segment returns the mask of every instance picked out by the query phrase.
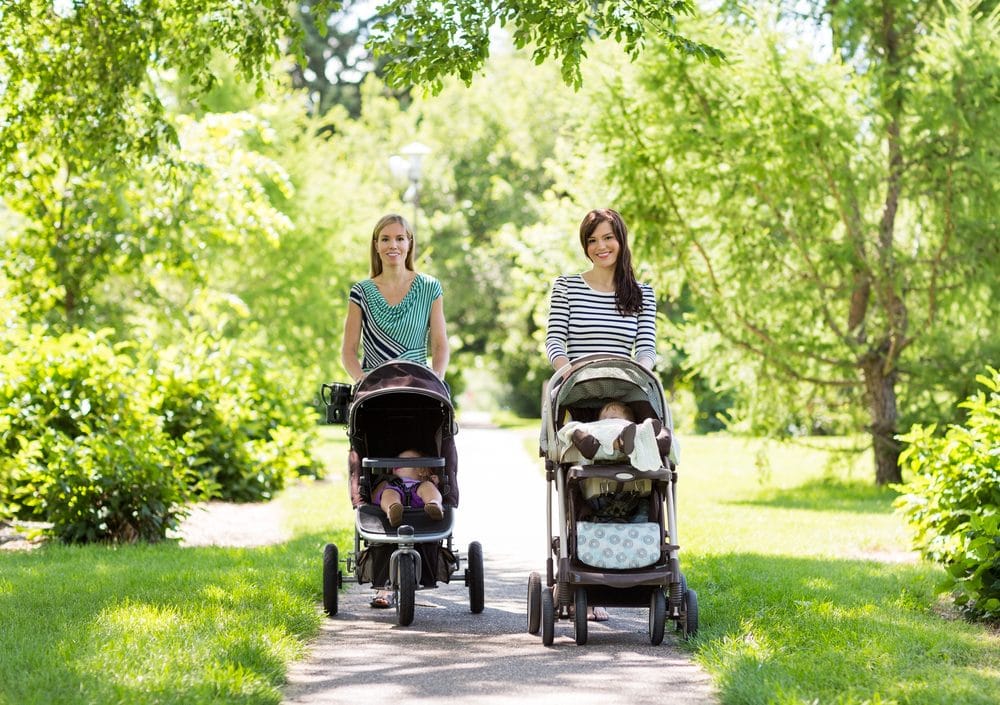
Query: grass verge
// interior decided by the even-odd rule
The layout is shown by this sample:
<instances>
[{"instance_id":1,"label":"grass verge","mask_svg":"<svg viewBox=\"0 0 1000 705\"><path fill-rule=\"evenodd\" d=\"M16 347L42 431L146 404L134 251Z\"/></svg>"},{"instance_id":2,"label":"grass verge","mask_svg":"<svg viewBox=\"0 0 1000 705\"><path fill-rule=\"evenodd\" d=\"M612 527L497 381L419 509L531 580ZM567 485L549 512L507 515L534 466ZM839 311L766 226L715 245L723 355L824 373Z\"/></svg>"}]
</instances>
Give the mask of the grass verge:
<instances>
[{"instance_id":1,"label":"grass verge","mask_svg":"<svg viewBox=\"0 0 1000 705\"><path fill-rule=\"evenodd\" d=\"M304 655L306 641L318 631L322 545L329 541L350 542L349 528L352 524L343 476L336 476L347 451L343 433L332 429L323 438L321 450L330 463L331 481L305 483L288 490L279 498L293 539L278 546L247 549L223 548L183 548L173 543L113 547L45 545L31 552L0 552L0 703L7 705L49 705L59 703L190 705L203 703L278 704L288 665Z\"/></svg>"},{"instance_id":2,"label":"grass verge","mask_svg":"<svg viewBox=\"0 0 1000 705\"><path fill-rule=\"evenodd\" d=\"M684 438L678 506L682 565L701 602L701 632L686 646L713 677L723 703L886 705L993 704L1000 689L1000 635L985 627L950 618L933 591L941 569L912 559L901 520L890 509L893 492L872 487L870 467L835 461L838 439L810 448L714 436ZM48 703L279 703L287 666L301 655L319 623L321 549L327 541L350 544L351 513L342 469L346 446L341 429L324 429L320 450L331 473L329 481L297 485L279 497L293 539L278 546L251 549L183 548L173 545L112 547L48 545L28 553L0 552L0 704L25 705ZM512 425L534 446L537 421Z\"/></svg>"},{"instance_id":3,"label":"grass verge","mask_svg":"<svg viewBox=\"0 0 1000 705\"><path fill-rule=\"evenodd\" d=\"M893 490L875 488L868 456L849 462L834 453L843 440L831 439L807 447L715 436L684 438L678 505L682 563L690 586L698 590L702 630L689 645L698 661L713 675L723 703L875 705L961 705L995 703L1000 692L1000 638L995 631L954 618L934 590L942 575L941 568L918 560L909 552L904 523L891 509Z\"/></svg>"}]
</instances>

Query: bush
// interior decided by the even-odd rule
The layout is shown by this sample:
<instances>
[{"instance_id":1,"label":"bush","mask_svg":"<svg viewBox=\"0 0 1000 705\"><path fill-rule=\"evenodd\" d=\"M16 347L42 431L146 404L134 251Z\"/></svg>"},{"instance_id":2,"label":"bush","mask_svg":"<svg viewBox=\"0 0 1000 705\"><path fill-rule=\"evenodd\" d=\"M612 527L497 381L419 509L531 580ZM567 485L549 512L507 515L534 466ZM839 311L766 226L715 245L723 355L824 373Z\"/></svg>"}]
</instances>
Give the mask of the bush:
<instances>
[{"instance_id":1,"label":"bush","mask_svg":"<svg viewBox=\"0 0 1000 705\"><path fill-rule=\"evenodd\" d=\"M907 445L901 454L900 463L914 473L914 478L903 488L906 494L897 499L896 504L907 519L914 535L914 544L925 556L946 566L948 577L942 588L954 592L956 602L971 616L994 620L1000 618L1000 371L987 367L989 374L975 378L987 389L973 395L960 405L969 412L965 425L951 425L943 437L935 435L935 426L914 426L909 433L900 437Z\"/></svg>"},{"instance_id":2,"label":"bush","mask_svg":"<svg viewBox=\"0 0 1000 705\"><path fill-rule=\"evenodd\" d=\"M173 444L162 431L158 418L149 412L149 383L144 376L134 374L135 362L129 355L107 343L110 332L73 332L55 338L38 331L26 335L0 355L0 503L0 515L53 523L53 533L66 542L160 540L180 522L188 496L188 485Z\"/></svg>"},{"instance_id":3,"label":"bush","mask_svg":"<svg viewBox=\"0 0 1000 705\"><path fill-rule=\"evenodd\" d=\"M294 394L292 384L262 350L247 342L213 339L202 334L182 345L161 352L155 361L156 411L163 419L165 431L179 446L187 464L199 477L201 496L237 501L252 501L270 498L296 475L316 475L319 467L309 453L310 436L315 426L314 412Z\"/></svg>"}]
</instances>

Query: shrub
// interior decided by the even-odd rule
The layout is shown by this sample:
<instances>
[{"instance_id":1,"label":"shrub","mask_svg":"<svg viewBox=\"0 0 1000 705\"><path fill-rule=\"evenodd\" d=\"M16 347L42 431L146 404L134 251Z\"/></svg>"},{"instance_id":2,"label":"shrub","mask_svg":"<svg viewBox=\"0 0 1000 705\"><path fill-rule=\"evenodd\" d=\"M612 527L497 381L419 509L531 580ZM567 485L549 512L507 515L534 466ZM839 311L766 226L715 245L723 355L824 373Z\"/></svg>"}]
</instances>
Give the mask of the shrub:
<instances>
[{"instance_id":1,"label":"shrub","mask_svg":"<svg viewBox=\"0 0 1000 705\"><path fill-rule=\"evenodd\" d=\"M186 463L199 477L201 495L237 501L251 501L271 498L292 476L318 473L317 464L309 453L310 435L315 425L314 412L305 404L299 403L292 384L263 351L248 343L229 340L215 340L200 334L184 344L161 352L155 362L156 412L162 417L166 433L178 443Z\"/></svg>"},{"instance_id":2,"label":"shrub","mask_svg":"<svg viewBox=\"0 0 1000 705\"><path fill-rule=\"evenodd\" d=\"M149 385L145 377L134 374L135 362L121 347L115 348L107 342L110 332L74 332L55 337L34 330L0 355L0 514L24 519L52 522L54 535L67 542L159 540L181 520L189 492L175 448L148 407Z\"/></svg>"},{"instance_id":3,"label":"shrub","mask_svg":"<svg viewBox=\"0 0 1000 705\"><path fill-rule=\"evenodd\" d=\"M907 519L914 536L914 544L926 557L945 564L948 578L942 588L954 592L956 603L972 616L988 619L1000 619L1000 371L987 367L989 374L975 378L987 389L971 396L959 406L969 413L965 425L951 425L943 437L935 434L935 426L915 426L900 439L907 443L899 460L915 474L896 504Z\"/></svg>"}]
</instances>

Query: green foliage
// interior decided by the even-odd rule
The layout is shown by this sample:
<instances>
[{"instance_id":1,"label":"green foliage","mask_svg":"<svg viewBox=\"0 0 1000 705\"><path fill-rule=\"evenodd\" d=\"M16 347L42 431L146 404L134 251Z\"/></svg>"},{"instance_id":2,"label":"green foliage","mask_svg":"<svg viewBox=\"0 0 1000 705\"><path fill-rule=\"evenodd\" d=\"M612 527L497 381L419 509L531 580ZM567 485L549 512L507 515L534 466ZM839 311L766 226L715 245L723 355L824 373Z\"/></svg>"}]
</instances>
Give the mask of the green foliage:
<instances>
[{"instance_id":1,"label":"green foliage","mask_svg":"<svg viewBox=\"0 0 1000 705\"><path fill-rule=\"evenodd\" d=\"M369 44L377 54L392 57L385 74L390 85L424 84L439 92L445 76L455 75L468 85L490 56L491 32L498 25L509 29L516 48L531 47L536 65L551 59L560 59L562 78L566 84L579 88L582 82L580 62L586 55L585 44L595 37L615 39L634 60L648 40L654 40L679 52L718 63L723 57L722 51L683 36L676 31L676 16L694 13L695 4L689 0L635 0L631 2L591 2L587 0L507 0L485 3L462 0L391 0L380 5L378 12L383 20L373 28Z\"/></svg>"},{"instance_id":2,"label":"green foliage","mask_svg":"<svg viewBox=\"0 0 1000 705\"><path fill-rule=\"evenodd\" d=\"M157 84L161 75L176 71L188 77L197 87L208 88L216 81L211 62L217 50L233 56L242 76L260 82L283 51L278 40L288 36L296 48L301 33L284 0L262 0L251 4L212 0L196 3L178 0L149 3L124 3L117 0L59 3L42 0L7 0L0 12L0 75L5 77L0 99L0 162L15 167L0 171L0 192L5 191L9 179L30 178L38 167L43 171L64 169L73 176L155 155L177 137L165 116L165 108ZM319 7L323 11L336 3L324 1Z\"/></svg>"},{"instance_id":3,"label":"green foliage","mask_svg":"<svg viewBox=\"0 0 1000 705\"><path fill-rule=\"evenodd\" d=\"M608 66L594 94L594 138L602 145L620 207L633 228L638 251L652 263L659 290L690 293L692 310L679 329L688 364L716 390L734 392L740 428L771 433L814 427L844 431L868 427L876 446L876 478L883 482L897 472L894 436L899 416L934 413L941 399L954 399L967 382L951 373L995 356L997 340L988 323L998 318L998 155L989 122L1000 120L1000 102L995 100L1000 70L998 15L984 16L966 4L941 6L917 23L914 3L888 3L873 17L857 2L841 9L856 12L854 30L867 36L864 53L854 64L788 33L785 18L766 5L747 10L709 36L716 45L732 48L737 60L717 70L651 46L635 68ZM898 33L900 54L883 50L882 19ZM890 4L906 13L881 16Z\"/></svg>"},{"instance_id":4,"label":"green foliage","mask_svg":"<svg viewBox=\"0 0 1000 705\"><path fill-rule=\"evenodd\" d=\"M198 479L201 496L240 501L268 500L292 478L301 475L317 475L318 469L308 450L315 421L313 414L296 396L288 393L291 377L273 366L268 355L251 341L211 339L208 335L199 335L158 353L149 361L154 367L154 412L162 418L165 432L176 444L187 466Z\"/></svg>"},{"instance_id":5,"label":"green foliage","mask_svg":"<svg viewBox=\"0 0 1000 705\"><path fill-rule=\"evenodd\" d=\"M976 393L960 405L969 415L964 425L951 425L943 436L935 434L936 426L915 426L900 439L908 444L901 456L901 462L914 475L895 504L906 518L913 533L914 544L925 556L946 566L948 578L943 588L952 590L958 604L974 615L995 620L1000 618L1000 449L1000 370L988 368L988 375L977 375L977 381L987 390Z\"/></svg>"},{"instance_id":6,"label":"green foliage","mask_svg":"<svg viewBox=\"0 0 1000 705\"><path fill-rule=\"evenodd\" d=\"M145 377L134 374L135 365L127 351L108 342L110 331L69 333L54 338L37 331L24 335L0 355L0 449L0 515L52 522L55 535L67 542L158 540L177 525L189 496L186 476L175 448L148 407L149 387Z\"/></svg>"},{"instance_id":7,"label":"green foliage","mask_svg":"<svg viewBox=\"0 0 1000 705\"><path fill-rule=\"evenodd\" d=\"M122 317L129 312L135 289L154 309L175 309L181 304L170 299L178 280L190 287L212 283L213 265L247 248L274 249L291 224L272 204L272 190L279 195L291 195L287 176L277 163L247 145L248 141L267 142L267 124L247 113L205 116L196 121L184 115L175 117L179 145L128 170L102 169L75 176L54 173L46 177L36 166L33 178L15 181L5 200L23 219L6 235L14 257L4 265L22 292L36 292L30 314L35 319L46 319L64 327L75 323L119 325Z\"/></svg>"}]
</instances>

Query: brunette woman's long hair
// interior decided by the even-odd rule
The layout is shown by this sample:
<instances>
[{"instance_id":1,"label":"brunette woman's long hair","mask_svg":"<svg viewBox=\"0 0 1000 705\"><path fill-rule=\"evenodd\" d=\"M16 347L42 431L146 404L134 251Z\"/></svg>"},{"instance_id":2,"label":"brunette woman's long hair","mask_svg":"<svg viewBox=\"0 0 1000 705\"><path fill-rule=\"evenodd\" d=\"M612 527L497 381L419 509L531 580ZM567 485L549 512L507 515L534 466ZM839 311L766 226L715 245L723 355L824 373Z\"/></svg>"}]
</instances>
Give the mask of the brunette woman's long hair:
<instances>
[{"instance_id":1,"label":"brunette woman's long hair","mask_svg":"<svg viewBox=\"0 0 1000 705\"><path fill-rule=\"evenodd\" d=\"M396 214L388 214L379 219L374 228L371 241L370 252L370 277L373 278L381 274L383 270L382 262L377 249L377 242L382 230L387 226L394 223L401 225L408 237L410 246L405 259L405 268L414 272L413 260L416 247L414 232L407 220L403 216Z\"/></svg>"},{"instance_id":2,"label":"brunette woman's long hair","mask_svg":"<svg viewBox=\"0 0 1000 705\"><path fill-rule=\"evenodd\" d=\"M580 226L580 241L585 255L587 255L587 242L600 223L605 222L610 224L620 248L615 267L614 280L616 309L621 316L637 315L641 312L643 305L642 293L635 276L632 264L631 254L628 244L628 232L622 216L615 210L607 208L591 210L584 218Z\"/></svg>"}]
</instances>

